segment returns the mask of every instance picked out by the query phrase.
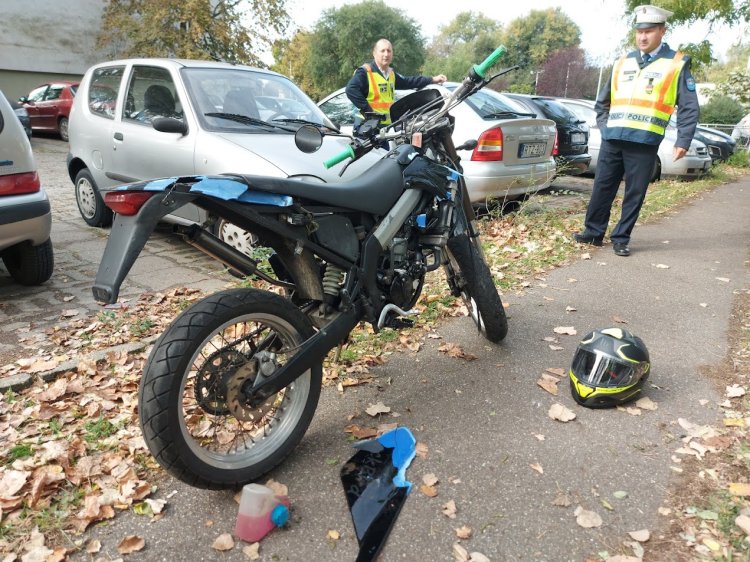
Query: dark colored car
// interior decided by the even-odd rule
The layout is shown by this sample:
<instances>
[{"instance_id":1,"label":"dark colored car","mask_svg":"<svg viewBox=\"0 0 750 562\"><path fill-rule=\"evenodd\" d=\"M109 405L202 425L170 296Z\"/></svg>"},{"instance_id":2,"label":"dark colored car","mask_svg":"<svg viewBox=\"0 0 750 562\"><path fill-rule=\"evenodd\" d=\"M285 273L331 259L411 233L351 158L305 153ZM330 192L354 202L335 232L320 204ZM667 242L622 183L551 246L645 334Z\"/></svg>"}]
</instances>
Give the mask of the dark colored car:
<instances>
[{"instance_id":1,"label":"dark colored car","mask_svg":"<svg viewBox=\"0 0 750 562\"><path fill-rule=\"evenodd\" d=\"M588 152L588 140L589 132L588 125L569 109L551 97L526 95L513 93L504 94L524 105L535 117L551 119L555 122L557 129L557 145L553 154L556 160L559 174L574 175L583 174L588 168L591 158Z\"/></svg>"},{"instance_id":2,"label":"dark colored car","mask_svg":"<svg viewBox=\"0 0 750 562\"><path fill-rule=\"evenodd\" d=\"M11 100L5 96L6 99L9 103L13 110L15 114L18 118L28 138L31 138L32 132L29 116L26 110L20 102Z\"/></svg>"},{"instance_id":3,"label":"dark colored car","mask_svg":"<svg viewBox=\"0 0 750 562\"><path fill-rule=\"evenodd\" d=\"M728 160L730 156L734 153L736 146L736 141L729 135L719 130L698 125L695 132L694 138L706 144L713 163Z\"/></svg>"},{"instance_id":4,"label":"dark colored car","mask_svg":"<svg viewBox=\"0 0 750 562\"><path fill-rule=\"evenodd\" d=\"M37 87L26 96L19 98L29 115L32 129L38 131L49 131L58 133L64 142L68 140L68 129L69 115L78 86L78 82L70 82L63 81L44 84Z\"/></svg>"}]
</instances>

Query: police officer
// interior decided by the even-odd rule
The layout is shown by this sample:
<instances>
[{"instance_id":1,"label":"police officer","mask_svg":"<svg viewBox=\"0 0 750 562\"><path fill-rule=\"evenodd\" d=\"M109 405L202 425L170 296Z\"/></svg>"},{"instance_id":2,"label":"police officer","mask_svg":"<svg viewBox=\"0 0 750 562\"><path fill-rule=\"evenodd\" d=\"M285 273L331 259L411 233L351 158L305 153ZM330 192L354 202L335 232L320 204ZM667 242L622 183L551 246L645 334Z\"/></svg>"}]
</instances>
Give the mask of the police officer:
<instances>
[{"instance_id":1,"label":"police officer","mask_svg":"<svg viewBox=\"0 0 750 562\"><path fill-rule=\"evenodd\" d=\"M390 124L389 110L394 101L394 94L396 89L420 89L430 84L441 84L447 80L446 76L441 74L433 77L421 76L404 76L394 71L390 66L393 59L393 47L388 39L380 38L373 47L373 61L364 64L356 70L345 89L347 97L360 112L355 121L355 134L366 113L374 112L382 115L381 124Z\"/></svg>"},{"instance_id":2,"label":"police officer","mask_svg":"<svg viewBox=\"0 0 750 562\"><path fill-rule=\"evenodd\" d=\"M605 84L599 94L595 106L602 139L593 190L585 218L585 231L573 234L576 241L601 247L610 216L611 208L621 180L625 178L625 189L620 220L610 233L615 255L630 256L629 241L645 197L649 181L655 168L658 148L664 136L665 129L676 105L678 136L673 149L673 160L678 160L684 156L690 146L699 117L699 107L694 79L689 70L689 57L674 51L662 40L666 31L666 20L673 13L655 6L646 5L635 8L636 50L615 63L610 81Z\"/></svg>"}]
</instances>

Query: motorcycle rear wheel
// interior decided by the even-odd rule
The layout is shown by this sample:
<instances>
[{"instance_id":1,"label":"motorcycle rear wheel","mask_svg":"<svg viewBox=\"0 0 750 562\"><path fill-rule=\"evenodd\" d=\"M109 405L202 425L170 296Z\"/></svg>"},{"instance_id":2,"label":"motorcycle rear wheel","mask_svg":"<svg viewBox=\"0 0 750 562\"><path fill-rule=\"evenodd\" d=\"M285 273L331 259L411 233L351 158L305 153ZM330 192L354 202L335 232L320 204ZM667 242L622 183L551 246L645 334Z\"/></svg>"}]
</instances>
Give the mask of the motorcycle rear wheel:
<instances>
[{"instance_id":1,"label":"motorcycle rear wheel","mask_svg":"<svg viewBox=\"0 0 750 562\"><path fill-rule=\"evenodd\" d=\"M485 338L492 342L497 343L506 337L508 329L507 317L502 302L495 286L489 269L485 261L477 238L469 238L465 233L448 239L447 252L448 260L446 267L449 283L455 296L460 296L466 305L470 315Z\"/></svg>"},{"instance_id":2,"label":"motorcycle rear wheel","mask_svg":"<svg viewBox=\"0 0 750 562\"><path fill-rule=\"evenodd\" d=\"M268 375L290 358L302 342L313 335L314 331L307 317L287 300L273 293L252 289L232 289L213 294L195 303L178 316L155 344L147 362L139 391L139 407L141 426L147 446L161 466L175 477L193 486L204 488L236 487L258 479L285 459L301 440L312 419L319 398L322 378L322 365L318 364L256 409L246 405L239 390L243 383L250 383L260 371Z\"/></svg>"}]
</instances>

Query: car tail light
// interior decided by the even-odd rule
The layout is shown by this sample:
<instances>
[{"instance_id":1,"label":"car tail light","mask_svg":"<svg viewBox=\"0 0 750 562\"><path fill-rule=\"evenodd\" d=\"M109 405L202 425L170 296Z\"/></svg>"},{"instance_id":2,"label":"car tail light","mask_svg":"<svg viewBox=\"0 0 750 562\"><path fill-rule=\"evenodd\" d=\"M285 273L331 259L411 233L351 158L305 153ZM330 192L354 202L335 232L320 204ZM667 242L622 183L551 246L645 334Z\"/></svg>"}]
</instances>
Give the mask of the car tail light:
<instances>
[{"instance_id":1,"label":"car tail light","mask_svg":"<svg viewBox=\"0 0 750 562\"><path fill-rule=\"evenodd\" d=\"M116 213L126 216L131 216L137 214L141 208L152 196L156 195L156 192L144 191L110 191L105 194L104 199L104 204Z\"/></svg>"},{"instance_id":2,"label":"car tail light","mask_svg":"<svg viewBox=\"0 0 750 562\"><path fill-rule=\"evenodd\" d=\"M556 130L555 135L554 144L552 154L552 156L558 156L559 154L559 144L558 133Z\"/></svg>"},{"instance_id":3,"label":"car tail light","mask_svg":"<svg viewBox=\"0 0 750 562\"><path fill-rule=\"evenodd\" d=\"M478 140L477 145L472 154L471 161L503 161L503 136L502 129L498 128L492 128L482 133Z\"/></svg>"},{"instance_id":4,"label":"car tail light","mask_svg":"<svg viewBox=\"0 0 750 562\"><path fill-rule=\"evenodd\" d=\"M13 174L4 176L0 176L0 196L15 195L34 193L40 191L41 187L40 181L37 172L26 172L28 173Z\"/></svg>"}]
</instances>

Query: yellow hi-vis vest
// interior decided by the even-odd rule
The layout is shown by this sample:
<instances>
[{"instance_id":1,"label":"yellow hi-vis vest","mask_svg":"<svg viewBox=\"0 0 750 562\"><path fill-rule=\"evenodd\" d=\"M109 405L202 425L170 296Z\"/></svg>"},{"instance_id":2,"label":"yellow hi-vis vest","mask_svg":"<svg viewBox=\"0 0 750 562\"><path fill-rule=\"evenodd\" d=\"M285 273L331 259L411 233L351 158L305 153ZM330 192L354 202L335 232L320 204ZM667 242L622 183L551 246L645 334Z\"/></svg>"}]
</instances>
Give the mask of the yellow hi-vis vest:
<instances>
[{"instance_id":1,"label":"yellow hi-vis vest","mask_svg":"<svg viewBox=\"0 0 750 562\"><path fill-rule=\"evenodd\" d=\"M391 124L389 110L394 101L395 93L395 73L392 69L387 79L378 73L374 71L368 63L361 66L366 70L368 77L368 92L367 101L371 108L376 112L385 115L381 122L382 124Z\"/></svg>"},{"instance_id":2,"label":"yellow hi-vis vest","mask_svg":"<svg viewBox=\"0 0 750 562\"><path fill-rule=\"evenodd\" d=\"M610 112L607 123L607 139L615 139L652 144L660 144L676 102L680 74L685 64L682 53L677 52L673 58L660 57L651 62L644 69L640 68L636 57L630 56L622 58L616 63L612 76Z\"/></svg>"}]
</instances>

